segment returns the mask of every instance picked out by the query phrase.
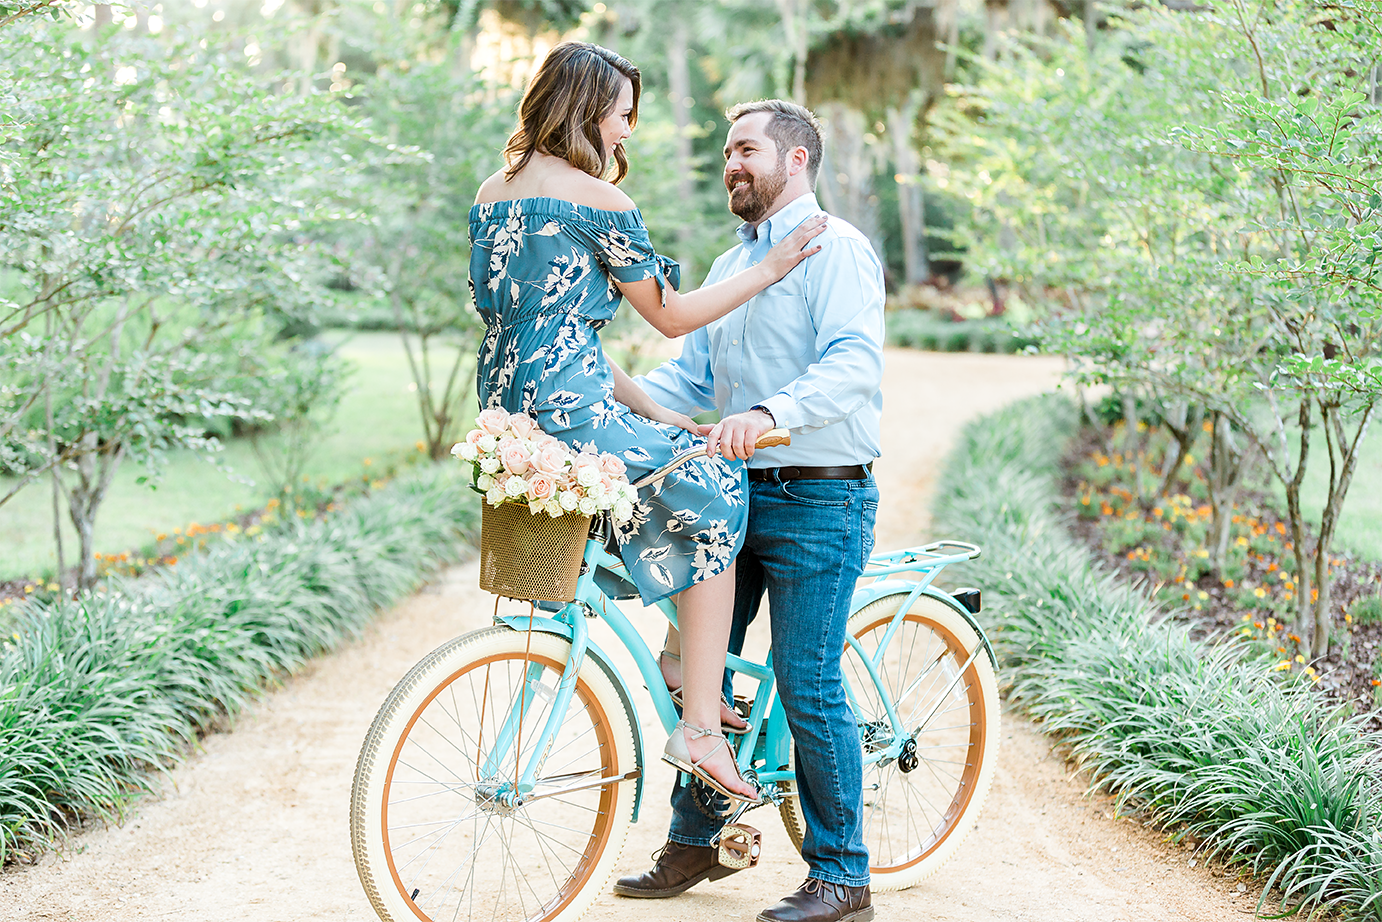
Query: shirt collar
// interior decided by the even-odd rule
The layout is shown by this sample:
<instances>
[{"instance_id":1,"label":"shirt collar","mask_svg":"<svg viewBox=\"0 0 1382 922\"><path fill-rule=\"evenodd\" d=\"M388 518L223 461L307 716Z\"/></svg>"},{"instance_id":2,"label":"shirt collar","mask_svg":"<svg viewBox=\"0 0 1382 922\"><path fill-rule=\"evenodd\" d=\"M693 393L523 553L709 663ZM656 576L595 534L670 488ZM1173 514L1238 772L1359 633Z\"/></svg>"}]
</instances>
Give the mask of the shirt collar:
<instances>
[{"instance_id":1,"label":"shirt collar","mask_svg":"<svg viewBox=\"0 0 1382 922\"><path fill-rule=\"evenodd\" d=\"M756 228L747 222L741 224L736 233L745 245L751 246L766 238L770 245L775 245L810 215L821 211L815 195L809 192L803 194L790 202Z\"/></svg>"}]
</instances>

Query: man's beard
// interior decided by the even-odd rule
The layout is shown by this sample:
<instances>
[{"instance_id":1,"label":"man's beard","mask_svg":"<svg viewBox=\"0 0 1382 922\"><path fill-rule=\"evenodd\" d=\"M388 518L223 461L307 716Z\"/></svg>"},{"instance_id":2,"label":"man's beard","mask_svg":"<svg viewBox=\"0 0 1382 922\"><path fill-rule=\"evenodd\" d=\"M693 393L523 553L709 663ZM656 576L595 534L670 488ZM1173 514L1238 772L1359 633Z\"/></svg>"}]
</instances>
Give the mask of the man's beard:
<instances>
[{"instance_id":1,"label":"man's beard","mask_svg":"<svg viewBox=\"0 0 1382 922\"><path fill-rule=\"evenodd\" d=\"M736 191L729 191L729 207L732 213L748 223L755 223L762 219L784 189L788 178L785 169L785 158L782 158L772 173L759 177L755 177L745 173L738 174L730 180L735 182L740 178L747 178L747 184Z\"/></svg>"}]
</instances>

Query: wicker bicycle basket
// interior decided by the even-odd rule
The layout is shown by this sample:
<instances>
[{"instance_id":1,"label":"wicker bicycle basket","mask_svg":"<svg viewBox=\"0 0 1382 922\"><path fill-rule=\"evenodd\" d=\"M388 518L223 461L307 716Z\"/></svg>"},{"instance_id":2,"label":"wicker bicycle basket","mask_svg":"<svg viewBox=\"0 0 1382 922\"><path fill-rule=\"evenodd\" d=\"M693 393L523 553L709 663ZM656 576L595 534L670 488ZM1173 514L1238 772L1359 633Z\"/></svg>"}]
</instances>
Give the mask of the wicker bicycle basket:
<instances>
[{"instance_id":1,"label":"wicker bicycle basket","mask_svg":"<svg viewBox=\"0 0 1382 922\"><path fill-rule=\"evenodd\" d=\"M483 503L479 585L481 589L509 598L565 602L574 599L591 517L570 513L554 518L545 514L531 514L526 505L506 503L495 506Z\"/></svg>"}]
</instances>

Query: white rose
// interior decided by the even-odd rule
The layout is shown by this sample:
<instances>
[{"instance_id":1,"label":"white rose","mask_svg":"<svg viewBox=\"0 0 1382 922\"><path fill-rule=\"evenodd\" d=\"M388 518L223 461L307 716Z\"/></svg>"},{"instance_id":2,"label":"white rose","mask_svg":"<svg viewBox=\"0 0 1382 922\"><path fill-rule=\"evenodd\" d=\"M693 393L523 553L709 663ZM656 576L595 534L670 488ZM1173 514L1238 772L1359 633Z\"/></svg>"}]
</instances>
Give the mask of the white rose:
<instances>
[{"instance_id":1,"label":"white rose","mask_svg":"<svg viewBox=\"0 0 1382 922\"><path fill-rule=\"evenodd\" d=\"M523 495L527 489L527 483L521 476L510 476L504 486L504 491L509 497L516 498Z\"/></svg>"},{"instance_id":2,"label":"white rose","mask_svg":"<svg viewBox=\"0 0 1382 922\"><path fill-rule=\"evenodd\" d=\"M565 511L559 501L556 498L546 501L545 507L546 511L550 517L555 518L560 517Z\"/></svg>"},{"instance_id":3,"label":"white rose","mask_svg":"<svg viewBox=\"0 0 1382 922\"><path fill-rule=\"evenodd\" d=\"M568 490L560 492L558 499L561 508L566 511L573 511L579 506L579 499L573 491Z\"/></svg>"},{"instance_id":4,"label":"white rose","mask_svg":"<svg viewBox=\"0 0 1382 922\"><path fill-rule=\"evenodd\" d=\"M491 435L486 435L478 440L477 448L482 452L487 454L495 451L498 443L495 437Z\"/></svg>"},{"instance_id":5,"label":"white rose","mask_svg":"<svg viewBox=\"0 0 1382 922\"><path fill-rule=\"evenodd\" d=\"M478 456L477 448L467 442L459 442L452 448L452 454L467 462L474 462Z\"/></svg>"},{"instance_id":6,"label":"white rose","mask_svg":"<svg viewBox=\"0 0 1382 922\"><path fill-rule=\"evenodd\" d=\"M625 499L619 499L613 504L612 515L616 522L625 522L633 517L634 504Z\"/></svg>"},{"instance_id":7,"label":"white rose","mask_svg":"<svg viewBox=\"0 0 1382 922\"><path fill-rule=\"evenodd\" d=\"M592 465L588 465L577 469L577 482L582 486L589 487L599 482L601 474L598 468Z\"/></svg>"},{"instance_id":8,"label":"white rose","mask_svg":"<svg viewBox=\"0 0 1382 922\"><path fill-rule=\"evenodd\" d=\"M477 478L476 483L477 488L483 491L488 491L493 487L495 482L493 477L488 474L481 473Z\"/></svg>"},{"instance_id":9,"label":"white rose","mask_svg":"<svg viewBox=\"0 0 1382 922\"><path fill-rule=\"evenodd\" d=\"M579 501L578 508L581 514L586 515L592 515L599 510L598 503L587 496Z\"/></svg>"},{"instance_id":10,"label":"white rose","mask_svg":"<svg viewBox=\"0 0 1382 922\"><path fill-rule=\"evenodd\" d=\"M487 474L493 474L497 473L501 465L499 459L491 457L487 457L479 460L480 469Z\"/></svg>"},{"instance_id":11,"label":"white rose","mask_svg":"<svg viewBox=\"0 0 1382 922\"><path fill-rule=\"evenodd\" d=\"M623 499L632 504L636 503L638 499L637 489L630 484L626 483L621 485L619 489Z\"/></svg>"},{"instance_id":12,"label":"white rose","mask_svg":"<svg viewBox=\"0 0 1382 922\"><path fill-rule=\"evenodd\" d=\"M504 490L497 486L493 486L487 492L485 498L486 502L492 506L499 506L506 498L506 494Z\"/></svg>"},{"instance_id":13,"label":"white rose","mask_svg":"<svg viewBox=\"0 0 1382 922\"><path fill-rule=\"evenodd\" d=\"M592 499L599 501L605 499L606 493L604 486L600 483L595 483L588 488L587 492L587 496Z\"/></svg>"}]
</instances>

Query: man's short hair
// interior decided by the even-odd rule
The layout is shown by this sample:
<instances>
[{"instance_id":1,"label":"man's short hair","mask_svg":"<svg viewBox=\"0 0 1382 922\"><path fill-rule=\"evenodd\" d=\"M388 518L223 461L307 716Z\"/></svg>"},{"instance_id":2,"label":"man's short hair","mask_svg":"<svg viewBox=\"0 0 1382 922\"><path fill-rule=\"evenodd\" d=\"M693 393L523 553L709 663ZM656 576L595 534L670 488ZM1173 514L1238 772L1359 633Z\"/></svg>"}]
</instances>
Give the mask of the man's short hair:
<instances>
[{"instance_id":1,"label":"man's short hair","mask_svg":"<svg viewBox=\"0 0 1382 922\"><path fill-rule=\"evenodd\" d=\"M806 107L790 101L779 99L768 99L737 104L726 110L725 117L732 124L744 116L760 112L769 112L771 116L765 129L766 133L778 146L780 157L785 157L786 153L797 147L804 147L808 154L807 170L810 183L814 188L823 157L822 126L816 116Z\"/></svg>"}]
</instances>

